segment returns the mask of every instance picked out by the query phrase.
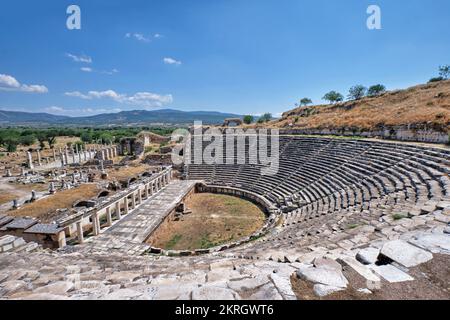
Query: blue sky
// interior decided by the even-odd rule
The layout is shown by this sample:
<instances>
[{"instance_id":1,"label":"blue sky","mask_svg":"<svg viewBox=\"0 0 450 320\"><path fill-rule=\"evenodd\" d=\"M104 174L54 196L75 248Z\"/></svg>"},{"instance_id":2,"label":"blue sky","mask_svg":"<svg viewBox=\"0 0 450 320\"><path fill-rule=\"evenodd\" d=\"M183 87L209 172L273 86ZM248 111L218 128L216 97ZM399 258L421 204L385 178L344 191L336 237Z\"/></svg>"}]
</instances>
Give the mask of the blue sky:
<instances>
[{"instance_id":1,"label":"blue sky","mask_svg":"<svg viewBox=\"0 0 450 320\"><path fill-rule=\"evenodd\" d=\"M450 0L388 0L384 1L344 0L198 0L186 1L178 0L126 1L112 0L76 1L52 0L30 1L3 1L0 18L0 109L72 115L86 115L123 110L170 108L184 110L213 110L245 114L278 113L288 110L302 97L309 97L316 103L322 103L321 98L328 90L337 90L346 95L350 86L357 84L370 85L383 82L389 89L398 89L425 82L437 73L437 66L450 63ZM66 29L66 9L71 3L81 7L82 30ZM372 3L381 7L382 30L368 30L366 9Z\"/></svg>"}]
</instances>

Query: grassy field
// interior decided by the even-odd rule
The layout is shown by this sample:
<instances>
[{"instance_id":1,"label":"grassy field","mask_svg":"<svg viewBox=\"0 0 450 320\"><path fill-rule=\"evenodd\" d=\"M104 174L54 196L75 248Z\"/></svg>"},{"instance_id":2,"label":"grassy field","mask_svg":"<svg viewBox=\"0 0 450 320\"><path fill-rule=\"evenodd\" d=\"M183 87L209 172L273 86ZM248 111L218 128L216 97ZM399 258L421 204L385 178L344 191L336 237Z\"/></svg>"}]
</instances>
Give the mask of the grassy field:
<instances>
[{"instance_id":1,"label":"grassy field","mask_svg":"<svg viewBox=\"0 0 450 320\"><path fill-rule=\"evenodd\" d=\"M252 203L242 199L225 195L201 193L194 195L186 204L188 208L192 210L192 213L184 216L180 221L172 221L163 232L157 232L157 237L149 239L149 243L156 247L175 250L184 250L205 249L240 239L253 233L262 227L265 220L265 216L261 209Z\"/></svg>"},{"instance_id":2,"label":"grassy field","mask_svg":"<svg viewBox=\"0 0 450 320\"><path fill-rule=\"evenodd\" d=\"M13 216L27 216L39 218L42 222L48 222L52 221L56 214L55 211L61 208L71 208L75 202L80 200L89 199L96 196L99 191L98 187L94 184L84 184L77 188L58 192L56 194L30 204L25 205L18 210L8 213Z\"/></svg>"}]
</instances>

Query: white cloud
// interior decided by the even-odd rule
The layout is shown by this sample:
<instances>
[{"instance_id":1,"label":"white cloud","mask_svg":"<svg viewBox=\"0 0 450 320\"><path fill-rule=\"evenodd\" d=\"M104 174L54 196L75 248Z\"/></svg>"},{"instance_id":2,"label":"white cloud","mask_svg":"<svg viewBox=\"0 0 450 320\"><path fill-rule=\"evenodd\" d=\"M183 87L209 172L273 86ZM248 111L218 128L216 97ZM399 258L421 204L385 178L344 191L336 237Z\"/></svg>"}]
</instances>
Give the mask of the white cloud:
<instances>
[{"instance_id":1,"label":"white cloud","mask_svg":"<svg viewBox=\"0 0 450 320\"><path fill-rule=\"evenodd\" d=\"M66 92L65 95L71 97L75 97L85 99L90 99L92 98L87 95L85 95L78 91L75 91L71 92Z\"/></svg>"},{"instance_id":2,"label":"white cloud","mask_svg":"<svg viewBox=\"0 0 450 320\"><path fill-rule=\"evenodd\" d=\"M47 108L46 107L45 111L50 112L58 112L58 113L66 111L65 110L65 109L60 107L54 106L52 106Z\"/></svg>"},{"instance_id":3,"label":"white cloud","mask_svg":"<svg viewBox=\"0 0 450 320\"><path fill-rule=\"evenodd\" d=\"M22 84L18 81L12 76L3 74L0 74L0 90L5 91L14 91L32 93L46 93L48 92L48 88L43 85L32 85Z\"/></svg>"},{"instance_id":4,"label":"white cloud","mask_svg":"<svg viewBox=\"0 0 450 320\"><path fill-rule=\"evenodd\" d=\"M86 63L91 64L92 62L92 58L88 56L84 55L79 56L68 53L66 53L66 56L70 58L75 62Z\"/></svg>"},{"instance_id":5,"label":"white cloud","mask_svg":"<svg viewBox=\"0 0 450 320\"><path fill-rule=\"evenodd\" d=\"M89 67L84 67L80 68L81 71L90 73L91 71L92 73L93 69Z\"/></svg>"},{"instance_id":6,"label":"white cloud","mask_svg":"<svg viewBox=\"0 0 450 320\"><path fill-rule=\"evenodd\" d=\"M22 85L21 90L21 91L31 93L46 93L48 92L48 88L42 85Z\"/></svg>"},{"instance_id":7,"label":"white cloud","mask_svg":"<svg viewBox=\"0 0 450 320\"><path fill-rule=\"evenodd\" d=\"M100 71L101 74L113 75L114 74L119 73L119 70L118 70L114 68L115 69L113 69L109 71Z\"/></svg>"},{"instance_id":8,"label":"white cloud","mask_svg":"<svg viewBox=\"0 0 450 320\"><path fill-rule=\"evenodd\" d=\"M151 40L150 38L140 33L128 33L124 36L127 38L133 38L141 42L150 42Z\"/></svg>"},{"instance_id":9,"label":"white cloud","mask_svg":"<svg viewBox=\"0 0 450 320\"><path fill-rule=\"evenodd\" d=\"M19 88L20 87L20 83L13 77L9 75L1 74L0 75L0 86L5 87L15 88Z\"/></svg>"},{"instance_id":10,"label":"white cloud","mask_svg":"<svg viewBox=\"0 0 450 320\"><path fill-rule=\"evenodd\" d=\"M162 38L164 36L158 33L157 33L152 36L157 39L159 38Z\"/></svg>"},{"instance_id":11,"label":"white cloud","mask_svg":"<svg viewBox=\"0 0 450 320\"><path fill-rule=\"evenodd\" d=\"M164 58L163 60L165 64L174 65L181 65L182 63L182 62L169 57Z\"/></svg>"},{"instance_id":12,"label":"white cloud","mask_svg":"<svg viewBox=\"0 0 450 320\"><path fill-rule=\"evenodd\" d=\"M104 91L89 91L86 95L78 91L70 92L66 92L65 95L71 97L75 97L87 100L98 99L104 99L102 98L110 99L116 102L121 103L143 107L160 107L169 104L173 102L173 96L169 94L170 95L163 95L147 92L139 92L135 94L130 96L125 94L120 94L112 90L108 90Z\"/></svg>"}]
</instances>

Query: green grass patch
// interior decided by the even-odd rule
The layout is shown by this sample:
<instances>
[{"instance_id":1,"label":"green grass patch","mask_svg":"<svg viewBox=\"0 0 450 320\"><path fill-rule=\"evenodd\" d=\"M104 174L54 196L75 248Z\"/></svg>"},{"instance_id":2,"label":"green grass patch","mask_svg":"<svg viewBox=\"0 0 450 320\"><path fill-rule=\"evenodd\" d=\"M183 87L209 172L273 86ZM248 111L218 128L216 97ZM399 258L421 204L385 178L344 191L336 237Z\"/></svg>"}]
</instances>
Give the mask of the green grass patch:
<instances>
[{"instance_id":1,"label":"green grass patch","mask_svg":"<svg viewBox=\"0 0 450 320\"><path fill-rule=\"evenodd\" d=\"M395 221L396 221L407 218L407 215L403 214L393 214L392 217L394 220Z\"/></svg>"},{"instance_id":2,"label":"green grass patch","mask_svg":"<svg viewBox=\"0 0 450 320\"><path fill-rule=\"evenodd\" d=\"M168 250L173 249L178 242L182 239L182 235L176 234L176 236L175 234L167 244L166 247Z\"/></svg>"}]
</instances>

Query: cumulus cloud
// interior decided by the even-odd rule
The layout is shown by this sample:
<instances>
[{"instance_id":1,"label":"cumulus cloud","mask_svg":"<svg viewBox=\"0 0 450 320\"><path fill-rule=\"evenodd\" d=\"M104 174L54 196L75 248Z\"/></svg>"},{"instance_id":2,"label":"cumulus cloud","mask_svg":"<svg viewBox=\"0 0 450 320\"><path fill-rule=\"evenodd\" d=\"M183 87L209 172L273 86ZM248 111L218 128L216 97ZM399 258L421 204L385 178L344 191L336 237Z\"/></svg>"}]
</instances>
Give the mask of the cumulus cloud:
<instances>
[{"instance_id":1,"label":"cumulus cloud","mask_svg":"<svg viewBox=\"0 0 450 320\"><path fill-rule=\"evenodd\" d=\"M84 67L80 68L81 71L90 73L91 71L92 73L93 69L89 67Z\"/></svg>"},{"instance_id":2,"label":"cumulus cloud","mask_svg":"<svg viewBox=\"0 0 450 320\"><path fill-rule=\"evenodd\" d=\"M163 60L165 64L174 65L181 65L182 63L182 62L172 58L168 57L164 58Z\"/></svg>"},{"instance_id":3,"label":"cumulus cloud","mask_svg":"<svg viewBox=\"0 0 450 320\"><path fill-rule=\"evenodd\" d=\"M92 62L92 58L88 56L84 55L78 56L73 54L67 53L66 52L66 56L71 59L75 62L86 63L91 64Z\"/></svg>"},{"instance_id":4,"label":"cumulus cloud","mask_svg":"<svg viewBox=\"0 0 450 320\"><path fill-rule=\"evenodd\" d=\"M3 86L13 88L18 88L20 87L20 83L13 77L9 75L1 74L0 75L0 86Z\"/></svg>"},{"instance_id":5,"label":"cumulus cloud","mask_svg":"<svg viewBox=\"0 0 450 320\"><path fill-rule=\"evenodd\" d=\"M46 93L48 92L48 88L43 85L32 85L22 84L12 76L4 74L0 74L0 90L5 91L14 91L32 93Z\"/></svg>"},{"instance_id":6,"label":"cumulus cloud","mask_svg":"<svg viewBox=\"0 0 450 320\"><path fill-rule=\"evenodd\" d=\"M121 103L143 107L160 107L169 104L173 102L173 96L169 94L170 95L163 95L147 92L140 92L133 94L135 95L120 94L112 90L107 90L103 91L89 91L86 95L78 91L68 92L65 93L66 96L79 98L87 100L100 99L107 98L105 99L110 99L116 102Z\"/></svg>"}]
</instances>

